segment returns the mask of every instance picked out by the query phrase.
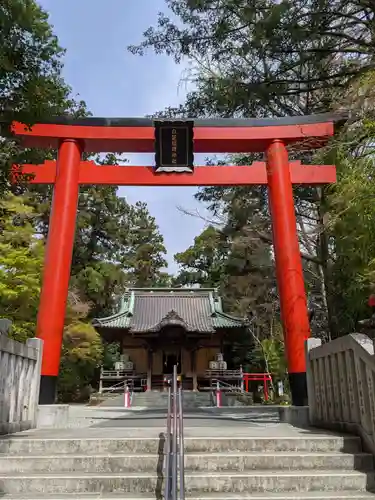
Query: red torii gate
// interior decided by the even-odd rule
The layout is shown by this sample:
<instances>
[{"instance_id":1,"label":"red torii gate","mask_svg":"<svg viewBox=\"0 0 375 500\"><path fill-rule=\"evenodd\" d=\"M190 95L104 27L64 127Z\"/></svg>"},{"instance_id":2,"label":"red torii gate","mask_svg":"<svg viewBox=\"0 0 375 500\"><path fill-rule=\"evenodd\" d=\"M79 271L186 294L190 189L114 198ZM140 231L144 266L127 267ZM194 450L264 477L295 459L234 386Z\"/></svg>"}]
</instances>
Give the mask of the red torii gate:
<instances>
[{"instance_id":1,"label":"red torii gate","mask_svg":"<svg viewBox=\"0 0 375 500\"><path fill-rule=\"evenodd\" d=\"M323 146L334 133L335 117L330 114L276 119L222 119L164 122L165 130L160 132L160 125L149 119L125 118L85 118L76 120L69 117L61 117L29 127L17 122L12 125L13 133L19 137L23 146L30 148L53 148L58 150L58 162L47 161L42 165L25 165L20 168L24 174L33 174L32 183L54 184L54 190L37 327L37 334L44 342L40 396L40 404L55 403L56 383L59 370L64 321L70 275L79 188L79 184L103 184L149 186L224 186L268 184L277 277L289 375L293 405L305 405L307 397L304 343L310 332L302 266L296 224L292 184L322 184L336 182L336 171L333 165L305 166L298 162L289 162L287 145L304 150ZM146 153L154 152L156 147L157 165L162 169L138 166L99 166L81 159L83 152ZM266 162L256 162L251 166L192 166L192 144L196 153L237 153L266 152Z\"/></svg>"}]
</instances>

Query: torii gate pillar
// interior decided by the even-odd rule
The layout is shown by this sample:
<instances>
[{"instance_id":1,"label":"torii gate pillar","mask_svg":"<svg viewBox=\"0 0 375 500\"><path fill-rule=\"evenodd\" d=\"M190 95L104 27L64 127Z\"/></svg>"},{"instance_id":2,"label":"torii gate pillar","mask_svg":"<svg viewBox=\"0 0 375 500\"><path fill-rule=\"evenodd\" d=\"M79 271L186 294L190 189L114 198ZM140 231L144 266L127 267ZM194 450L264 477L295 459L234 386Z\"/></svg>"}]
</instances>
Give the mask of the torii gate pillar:
<instances>
[{"instance_id":1,"label":"torii gate pillar","mask_svg":"<svg viewBox=\"0 0 375 500\"><path fill-rule=\"evenodd\" d=\"M74 139L65 139L59 143L55 183L51 210L43 276L43 285L41 293L37 322L37 336L43 340L47 350L47 355L42 358L40 393L39 404L50 404L55 401L57 379L59 372L63 332L69 285L73 249L75 234L77 207L79 191L79 174L82 150L80 142Z\"/></svg>"},{"instance_id":2,"label":"torii gate pillar","mask_svg":"<svg viewBox=\"0 0 375 500\"><path fill-rule=\"evenodd\" d=\"M282 321L283 325L289 376L289 381L294 405L302 406L307 404L306 367L304 348L304 342L310 335L310 330L303 272L297 232L293 193L287 149L282 141L274 140L267 149L267 171L270 209L272 218L273 240Z\"/></svg>"}]
</instances>

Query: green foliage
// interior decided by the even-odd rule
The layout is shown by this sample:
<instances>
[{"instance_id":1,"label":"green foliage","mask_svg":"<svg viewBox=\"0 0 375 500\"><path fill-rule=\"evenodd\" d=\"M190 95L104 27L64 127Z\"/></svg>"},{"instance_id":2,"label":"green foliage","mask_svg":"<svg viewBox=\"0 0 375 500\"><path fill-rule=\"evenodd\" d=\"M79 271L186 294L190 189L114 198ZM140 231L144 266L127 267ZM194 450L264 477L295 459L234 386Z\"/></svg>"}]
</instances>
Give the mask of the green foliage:
<instances>
[{"instance_id":1,"label":"green foliage","mask_svg":"<svg viewBox=\"0 0 375 500\"><path fill-rule=\"evenodd\" d=\"M114 368L114 364L119 361L120 361L121 357L121 355L120 344L116 342L112 343L105 343L104 345L103 358L102 365L104 369L110 370Z\"/></svg>"},{"instance_id":2,"label":"green foliage","mask_svg":"<svg viewBox=\"0 0 375 500\"><path fill-rule=\"evenodd\" d=\"M219 287L224 274L224 266L226 258L226 254L223 248L221 232L212 226L209 226L198 236L194 240L194 244L183 252L177 253L174 257L180 268L179 273L176 280L178 284L185 285L194 285L198 284L202 287Z\"/></svg>"},{"instance_id":3,"label":"green foliage","mask_svg":"<svg viewBox=\"0 0 375 500\"><path fill-rule=\"evenodd\" d=\"M375 187L372 180L375 165L372 158L356 160L345 158L339 164L340 180L330 199L332 207L330 213L331 218L329 226L335 242L332 270L333 285L339 292L340 303L336 305L336 317L341 331L348 333L354 330L359 319L366 317L370 313L367 309L367 296L372 292L375 281L375 209L374 205Z\"/></svg>"},{"instance_id":4,"label":"green foliage","mask_svg":"<svg viewBox=\"0 0 375 500\"><path fill-rule=\"evenodd\" d=\"M121 266L112 262L98 261L88 261L85 267L77 271L73 268L72 272L74 273L71 279L71 284L78 290L81 297L91 305L90 309L89 316L94 317L103 316L111 314L117 297L122 293L128 284L125 273L123 271Z\"/></svg>"},{"instance_id":5,"label":"green foliage","mask_svg":"<svg viewBox=\"0 0 375 500\"><path fill-rule=\"evenodd\" d=\"M78 289L82 297L93 305L90 315L94 317L111 313L116 299L124 290L126 286L148 286L155 285L161 277L161 270L167 264L164 258L166 252L161 235L154 219L149 213L146 204L138 202L133 206L128 204L125 199L118 197L116 187L98 187L94 186L81 193L80 197L76 236L73 258L72 271L72 282Z\"/></svg>"},{"instance_id":6,"label":"green foliage","mask_svg":"<svg viewBox=\"0 0 375 500\"><path fill-rule=\"evenodd\" d=\"M161 269L168 265L164 257L166 251L162 235L160 233L154 217L151 216L145 203L141 202L137 202L130 210L129 219L129 231L128 236L130 245L129 250L124 256L122 263L127 272L128 278L133 287L142 287L153 286L164 277L160 275Z\"/></svg>"},{"instance_id":7,"label":"green foliage","mask_svg":"<svg viewBox=\"0 0 375 500\"><path fill-rule=\"evenodd\" d=\"M18 340L23 341L35 335L35 324L41 284L41 275L43 260L43 241L37 238L33 224L34 213L32 208L26 204L23 198L8 194L0 203L0 309L2 317L5 317L13 321L12 337Z\"/></svg>"},{"instance_id":8,"label":"green foliage","mask_svg":"<svg viewBox=\"0 0 375 500\"><path fill-rule=\"evenodd\" d=\"M159 54L167 54L179 62L183 59L188 59L192 65L191 78L196 88L189 94L185 104L174 112L187 111L187 115L211 116L219 113L224 116L273 116L302 114L328 110L335 97L355 75L362 74L374 66L373 56L374 46L373 33L374 7L371 2L356 0L349 2L345 0L284 0L280 2L265 0L165 0L171 15L160 14L155 26L145 30L143 41L137 46L130 46L131 52L142 55L150 48Z\"/></svg>"},{"instance_id":9,"label":"green foliage","mask_svg":"<svg viewBox=\"0 0 375 500\"><path fill-rule=\"evenodd\" d=\"M176 282L183 285L199 285L205 287L215 287L219 289L224 301L226 310L241 317L256 318L257 324L261 327L268 315L268 311L274 300L274 294L272 290L275 284L273 265L270 253L270 244L272 240L267 234L268 229L263 223L256 207L259 200L255 195L246 197L246 204L242 203L245 198L237 198L234 190L225 194L225 199L221 203L221 212L224 218L224 223L217 227L209 226L194 240L194 244L185 251L174 256L180 267ZM209 192L198 194L206 201L215 203ZM260 239L260 231L265 230L264 239Z\"/></svg>"},{"instance_id":10,"label":"green foliage","mask_svg":"<svg viewBox=\"0 0 375 500\"><path fill-rule=\"evenodd\" d=\"M375 8L372 2L335 0L284 0L280 2L265 0L165 0L171 14L160 14L154 26L146 30L140 45L130 47L131 52L141 55L150 50L170 56L177 61L186 60L190 63L190 72L187 77L193 85L183 105L165 110L160 115L170 117L190 116L255 117L291 116L331 111L350 111L351 119L335 141L318 157L314 151L303 152L289 148L291 158L297 158L307 163L317 161L324 164L337 163L339 170L338 194L348 165L367 155L373 154L374 94L374 30ZM313 334L327 339L352 331L358 318L365 313L364 298L368 288L363 276L368 276L372 247L364 248L372 224L356 218L356 211L361 210L359 199L352 212L343 212L327 187L295 188L296 212L307 292L316 311L312 326ZM197 195L198 199L207 203L213 215L220 218L219 223L229 242L224 250L229 265L224 280L220 280L227 306L233 311L242 311L246 314L255 307L257 317L265 326L268 311L276 297L272 274L269 246L272 242L267 207L267 194L262 188L214 188L202 188ZM249 164L260 157L252 156L234 158L234 163ZM187 281L185 261L178 257L183 266L180 279ZM368 172L367 180L361 176L367 186L374 174ZM351 240L352 231L356 239Z\"/></svg>"},{"instance_id":11,"label":"green foliage","mask_svg":"<svg viewBox=\"0 0 375 500\"><path fill-rule=\"evenodd\" d=\"M275 336L271 336L262 340L254 345L254 348L252 353L253 365L257 367L259 372L267 373L271 373L275 381L276 380L286 381L287 370L284 347L284 343L281 325L279 325L279 330Z\"/></svg>"},{"instance_id":12,"label":"green foliage","mask_svg":"<svg viewBox=\"0 0 375 500\"><path fill-rule=\"evenodd\" d=\"M115 302L126 286L140 286L169 282L172 278L161 270L166 265L163 239L145 204L139 203L133 206L118 196L116 187L94 186L80 189L77 228L73 259L71 286L65 323L66 327L60 384L61 398L74 398L87 385L99 358L98 338L92 328L82 322L88 317L110 314ZM2 126L0 148L0 195L9 185L9 171L13 163L33 163L55 158L56 151L23 150L8 130L14 119L29 125L56 115L88 116L85 103L73 100L70 87L62 79L63 51L53 33L46 14L34 0L5 0L0 7L0 111ZM22 193L23 197L6 196L0 206L0 308L2 315L14 321L13 336L21 341L34 335L40 288L44 242L48 232L52 187L22 185L12 188L13 192ZM121 160L112 153L103 158L95 158L104 168ZM90 349L84 341L84 336L91 339L93 343Z\"/></svg>"},{"instance_id":13,"label":"green foliage","mask_svg":"<svg viewBox=\"0 0 375 500\"><path fill-rule=\"evenodd\" d=\"M99 335L91 325L83 322L75 322L66 327L64 334L62 357L58 382L58 393L60 401L80 401L88 398L89 394L89 387L96 370L102 362L103 356L103 347L101 339Z\"/></svg>"},{"instance_id":14,"label":"green foliage","mask_svg":"<svg viewBox=\"0 0 375 500\"><path fill-rule=\"evenodd\" d=\"M119 295L123 293L125 288L131 286L154 286L167 284L172 279L161 270L168 264L164 257L166 251L162 237L154 218L150 215L146 204L139 202L131 206L125 199L118 196L118 188L114 186L91 186L81 188L78 202L77 223L73 255L71 286L76 289L82 300L90 305L89 317L105 316L112 313ZM47 237L48 230L51 196L50 190L41 188L33 189L31 194L32 200L39 214L38 230ZM109 154L105 159L100 161L104 168L119 160Z\"/></svg>"},{"instance_id":15,"label":"green foliage","mask_svg":"<svg viewBox=\"0 0 375 500\"><path fill-rule=\"evenodd\" d=\"M297 219L308 294L321 311L314 333L328 338L352 331L358 318L366 314L365 296L375 283L375 259L373 193L374 95L374 4L361 0L285 0L278 2L266 0L166 0L171 16L160 14L156 28L147 29L140 45L130 49L139 54L150 48L178 60L189 59L194 90L189 93L183 106L165 110L163 116L244 116L269 117L315 113L333 109L350 110L353 117L334 142L319 155L290 150L291 158L337 164L339 177L335 189L316 187L295 189ZM89 333L78 319L109 314L125 286L178 285L214 286L219 288L227 311L251 319L254 331L232 343L232 359L247 366L267 367L280 376L284 373L277 298L272 252L272 240L266 188L259 187L203 188L195 195L208 206L218 225L208 227L187 250L175 255L181 270L175 280L162 270L166 266L164 242L154 219L143 202L132 206L118 196L116 188L102 186L81 189L71 284L80 301L80 312L70 310L66 327ZM70 89L61 79L62 50L53 34L46 15L33 0L7 0L0 6L0 82L1 88L0 113L5 116L5 125L16 119L30 123L53 114L86 114L84 104L71 100ZM34 331L43 243L35 238L35 232L47 235L51 188L32 189L37 222L26 200L5 199L2 207L0 245L0 305L6 316L15 321L15 335L23 339ZM66 337L64 347L64 374L60 385L75 393L80 392L81 363L83 383L87 386L98 356ZM40 152L21 151L17 143L9 138L0 144L0 187L6 185L11 162L40 158ZM231 157L236 164L251 164L259 155ZM117 161L112 154L102 161L104 167ZM12 227L16 212L21 215L21 223Z\"/></svg>"},{"instance_id":16,"label":"green foliage","mask_svg":"<svg viewBox=\"0 0 375 500\"><path fill-rule=\"evenodd\" d=\"M154 283L153 281L153 286L157 288L163 288L161 287L168 288L172 288L178 286L177 282L176 284L175 276L163 271L160 271L156 277Z\"/></svg>"},{"instance_id":17,"label":"green foliage","mask_svg":"<svg viewBox=\"0 0 375 500\"><path fill-rule=\"evenodd\" d=\"M59 45L48 22L48 15L38 5L34 0L4 0L0 5L0 113L2 120L2 137L6 136L9 140L0 142L0 191L9 186L9 172L12 163L23 162L42 157L38 151L22 151L15 140L10 140L10 125L13 120L18 120L30 125L41 119L69 112L80 115L84 109L84 103L74 101L70 95L70 89L64 82L61 76L63 50Z\"/></svg>"},{"instance_id":18,"label":"green foliage","mask_svg":"<svg viewBox=\"0 0 375 500\"><path fill-rule=\"evenodd\" d=\"M237 369L241 364L246 371L254 371L255 367L264 370L264 352L260 351L261 357L256 358L252 353L256 339L260 344L269 334L269 319L274 307L275 298L274 287L274 273L269 251L269 243L264 243L254 236L255 227L250 228L245 217L242 221L242 228L240 216L236 220L238 227L234 228L230 222L220 229L209 226L194 240L194 244L185 251L174 256L180 267L176 282L181 285L208 287L214 287L218 289L223 301L225 310L239 317L245 317L252 320L252 325L256 327L259 338L255 339L250 330L231 338L231 344L227 346L226 359L230 360L232 367ZM233 214L237 209L231 203L229 198L225 209L233 221ZM242 214L245 208L241 205L240 209Z\"/></svg>"}]
</instances>

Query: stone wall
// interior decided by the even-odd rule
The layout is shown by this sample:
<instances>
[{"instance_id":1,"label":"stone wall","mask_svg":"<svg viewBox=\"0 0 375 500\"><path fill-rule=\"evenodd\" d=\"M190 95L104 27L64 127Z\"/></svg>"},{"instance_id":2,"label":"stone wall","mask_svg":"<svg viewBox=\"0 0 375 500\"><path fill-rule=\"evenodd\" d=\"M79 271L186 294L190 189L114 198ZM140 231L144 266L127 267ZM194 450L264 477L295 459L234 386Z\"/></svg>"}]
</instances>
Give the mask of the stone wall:
<instances>
[{"instance_id":1,"label":"stone wall","mask_svg":"<svg viewBox=\"0 0 375 500\"><path fill-rule=\"evenodd\" d=\"M37 427L38 405L42 352L43 341L39 339L29 339L26 344L14 341L5 335L0 335L0 434L6 434Z\"/></svg>"},{"instance_id":2,"label":"stone wall","mask_svg":"<svg viewBox=\"0 0 375 500\"><path fill-rule=\"evenodd\" d=\"M307 378L310 424L317 426L357 433L361 436L367 449L375 455L375 362L373 341L364 334L352 334L322 345L321 339L309 339L306 343L307 371Z\"/></svg>"}]
</instances>

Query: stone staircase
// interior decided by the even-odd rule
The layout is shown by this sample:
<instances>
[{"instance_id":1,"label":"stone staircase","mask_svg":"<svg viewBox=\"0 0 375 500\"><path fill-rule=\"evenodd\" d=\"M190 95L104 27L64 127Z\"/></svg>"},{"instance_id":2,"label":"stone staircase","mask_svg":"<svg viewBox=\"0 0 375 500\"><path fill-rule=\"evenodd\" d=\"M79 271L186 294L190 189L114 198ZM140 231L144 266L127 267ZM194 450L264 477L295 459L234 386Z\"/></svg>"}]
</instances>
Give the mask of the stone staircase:
<instances>
[{"instance_id":1,"label":"stone staircase","mask_svg":"<svg viewBox=\"0 0 375 500\"><path fill-rule=\"evenodd\" d=\"M167 409L168 403L168 393L160 391L148 391L139 393L135 392L133 396L133 400L132 407L141 407L149 409ZM209 391L205 392L184 391L183 396L183 405L185 410L197 409L200 407L204 407L211 406L211 396Z\"/></svg>"},{"instance_id":2,"label":"stone staircase","mask_svg":"<svg viewBox=\"0 0 375 500\"><path fill-rule=\"evenodd\" d=\"M247 499L270 500L274 499L309 500L315 499L356 500L375 499L375 495L365 491L374 487L373 457L362 452L359 438L316 434L304 431L296 437L185 437L185 469L186 499L191 500L242 500ZM101 499L153 500L162 498L163 488L163 452L164 440L162 434L159 438L115 437L114 430L106 436L105 431L98 435L80 431L80 437L50 438L32 438L19 435L0 439L0 497L9 500L59 500L65 499L86 500Z\"/></svg>"}]
</instances>

